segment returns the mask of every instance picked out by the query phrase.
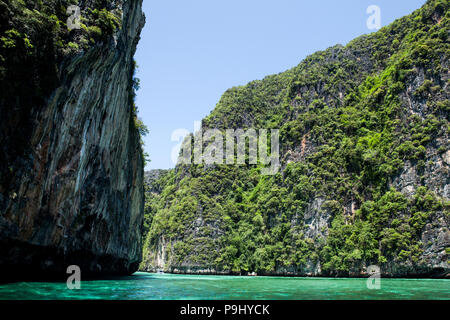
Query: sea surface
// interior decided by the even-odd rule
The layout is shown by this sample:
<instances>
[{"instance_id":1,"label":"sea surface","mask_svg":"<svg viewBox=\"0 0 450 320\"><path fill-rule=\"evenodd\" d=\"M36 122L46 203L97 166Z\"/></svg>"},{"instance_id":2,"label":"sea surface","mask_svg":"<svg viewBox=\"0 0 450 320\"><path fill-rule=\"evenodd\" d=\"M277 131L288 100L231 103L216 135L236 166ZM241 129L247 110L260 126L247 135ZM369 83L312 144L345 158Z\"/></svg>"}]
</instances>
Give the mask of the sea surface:
<instances>
[{"instance_id":1,"label":"sea surface","mask_svg":"<svg viewBox=\"0 0 450 320\"><path fill-rule=\"evenodd\" d=\"M138 272L131 276L104 280L81 281L81 288L77 290L68 290L66 282L20 282L5 284L0 284L0 299L28 300L81 299L132 300L198 300L218 299L225 300L241 299L246 300L260 299L289 300L303 300L316 299L325 300L354 299L360 300L399 299L450 299L450 279L380 279L380 289L368 289L377 285L373 282L367 285L368 279L328 278L301 278L267 277L204 276L142 273Z\"/></svg>"}]
</instances>

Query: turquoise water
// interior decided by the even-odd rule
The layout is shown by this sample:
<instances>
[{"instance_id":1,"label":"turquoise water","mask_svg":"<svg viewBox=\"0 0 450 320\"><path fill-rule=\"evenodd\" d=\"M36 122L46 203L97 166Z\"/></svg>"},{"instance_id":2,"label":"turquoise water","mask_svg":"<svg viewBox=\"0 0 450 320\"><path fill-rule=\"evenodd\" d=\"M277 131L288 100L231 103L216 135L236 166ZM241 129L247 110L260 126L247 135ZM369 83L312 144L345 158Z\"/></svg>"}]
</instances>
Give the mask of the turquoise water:
<instances>
[{"instance_id":1,"label":"turquoise water","mask_svg":"<svg viewBox=\"0 0 450 320\"><path fill-rule=\"evenodd\" d=\"M22 282L0 285L0 299L125 299L129 300L140 299L183 299L188 300L205 299L221 299L225 300L238 299L250 300L255 299L279 299L283 300L330 299L450 299L450 280L428 279L381 279L381 290L368 290L366 283L367 279L305 278L259 277L205 276L137 273L132 276L109 280L81 281L81 290L69 290L64 282Z\"/></svg>"}]
</instances>

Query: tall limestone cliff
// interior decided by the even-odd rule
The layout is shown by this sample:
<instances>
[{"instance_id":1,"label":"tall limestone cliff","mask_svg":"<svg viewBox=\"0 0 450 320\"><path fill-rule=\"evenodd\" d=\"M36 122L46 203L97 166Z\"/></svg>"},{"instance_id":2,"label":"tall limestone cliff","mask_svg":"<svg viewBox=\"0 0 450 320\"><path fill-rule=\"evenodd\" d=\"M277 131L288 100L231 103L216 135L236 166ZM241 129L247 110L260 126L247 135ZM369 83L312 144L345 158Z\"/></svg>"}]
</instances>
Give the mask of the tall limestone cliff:
<instances>
[{"instance_id":1,"label":"tall limestone cliff","mask_svg":"<svg viewBox=\"0 0 450 320\"><path fill-rule=\"evenodd\" d=\"M0 106L0 164L0 275L7 279L61 276L69 265L79 265L83 276L95 276L111 274L128 274L137 270L142 254L141 238L144 206L143 171L144 162L134 99L134 55L145 20L141 6L143 0L113 1L88 0L78 1L53 0L49 1L35 1L1 0L0 5L0 83L1 87Z\"/></svg>"},{"instance_id":2,"label":"tall limestone cliff","mask_svg":"<svg viewBox=\"0 0 450 320\"><path fill-rule=\"evenodd\" d=\"M143 270L163 269L169 272L243 274L255 272L261 275L367 276L369 265L379 265L382 276L408 277L449 276L450 233L449 112L450 4L448 0L429 0L422 8L374 33L357 38L345 46L338 45L309 56L295 68L227 91L212 112L202 123L202 128L234 129L243 128L280 129L280 171L272 176L261 175L261 165L180 165L151 183L157 185L160 192L149 194L151 223L144 246Z\"/></svg>"}]
</instances>

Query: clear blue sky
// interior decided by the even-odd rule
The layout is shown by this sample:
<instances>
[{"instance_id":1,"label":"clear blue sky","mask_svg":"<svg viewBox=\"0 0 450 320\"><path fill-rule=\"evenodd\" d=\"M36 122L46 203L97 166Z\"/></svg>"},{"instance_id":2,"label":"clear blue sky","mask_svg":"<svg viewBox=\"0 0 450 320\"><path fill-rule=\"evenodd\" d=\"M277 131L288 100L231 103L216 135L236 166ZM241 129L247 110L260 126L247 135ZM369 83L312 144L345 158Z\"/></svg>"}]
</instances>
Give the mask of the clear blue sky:
<instances>
[{"instance_id":1,"label":"clear blue sky","mask_svg":"<svg viewBox=\"0 0 450 320\"><path fill-rule=\"evenodd\" d=\"M136 96L139 109L139 116L150 129L150 133L145 139L145 148L151 159L145 170L160 168L164 169L175 167L171 160L171 150L178 143L171 141L171 133L181 127L193 132L194 120L200 120L211 112L223 93L230 87L242 85L270 74L279 73L295 66L308 55L339 43L344 45L357 36L372 32L365 24L369 16L366 12L368 5L378 5L381 10L381 24L384 26L422 6L425 0L231 0L144 0L144 9L147 19L135 58L139 66L137 75L141 80L141 88Z\"/></svg>"}]
</instances>

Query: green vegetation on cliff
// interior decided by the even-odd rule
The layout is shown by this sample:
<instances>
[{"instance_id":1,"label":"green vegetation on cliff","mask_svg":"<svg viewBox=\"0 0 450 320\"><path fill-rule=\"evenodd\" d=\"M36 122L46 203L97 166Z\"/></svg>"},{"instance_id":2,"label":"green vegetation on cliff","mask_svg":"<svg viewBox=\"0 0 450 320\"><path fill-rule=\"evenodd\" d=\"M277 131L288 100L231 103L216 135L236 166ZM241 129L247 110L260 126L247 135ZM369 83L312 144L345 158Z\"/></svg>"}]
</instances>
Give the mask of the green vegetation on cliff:
<instances>
[{"instance_id":1,"label":"green vegetation on cliff","mask_svg":"<svg viewBox=\"0 0 450 320\"><path fill-rule=\"evenodd\" d=\"M70 5L78 5L78 1L68 0L35 1L25 0L0 0L1 11L0 34L0 79L2 86L9 84L14 90L17 85L23 90L23 83L29 75L35 82L39 78L39 86L35 89L37 95L44 95L54 88L57 75L58 65L65 56L83 49L87 49L98 40L107 41L112 34L120 27L122 13L113 9L113 1L94 1L93 6L80 8L80 29L69 30L66 23L70 15L67 11Z\"/></svg>"},{"instance_id":2,"label":"green vegetation on cliff","mask_svg":"<svg viewBox=\"0 0 450 320\"><path fill-rule=\"evenodd\" d=\"M309 56L295 68L227 91L209 116L202 123L203 128L280 128L281 171L273 176L262 176L258 165L230 166L179 165L156 181L162 192L147 194L147 232L142 269L208 269L237 273L248 272L347 275L371 264L377 264L384 268L407 265L410 274L420 274L422 268L448 268L446 250L435 238L424 244L424 230L427 225L430 233L448 235L449 212L448 181L449 80L448 76L450 15L448 0L432 0L417 11L372 34L357 38L346 46L336 46Z\"/></svg>"},{"instance_id":3,"label":"green vegetation on cliff","mask_svg":"<svg viewBox=\"0 0 450 320\"><path fill-rule=\"evenodd\" d=\"M32 112L37 113L57 87L62 84L67 75L65 67L68 61L80 54L85 54L90 50L103 50L114 41L113 34L121 28L122 20L122 3L110 0L97 0L84 3L74 0L50 0L46 1L22 0L0 0L0 89L2 93L0 97L0 110L2 137L9 140L9 145L1 138L2 150L0 158L3 165L0 169L0 185L8 185L18 157L23 156L23 151L29 143L29 137L16 131L28 132L31 126ZM135 92L139 87L138 81L134 76L134 68L130 78L130 101L128 106L133 113L134 125L141 135L145 135L148 131L145 125L137 117L138 112L134 102ZM80 27L69 30L67 23L74 12L68 10L71 5L80 5Z\"/></svg>"}]
</instances>

